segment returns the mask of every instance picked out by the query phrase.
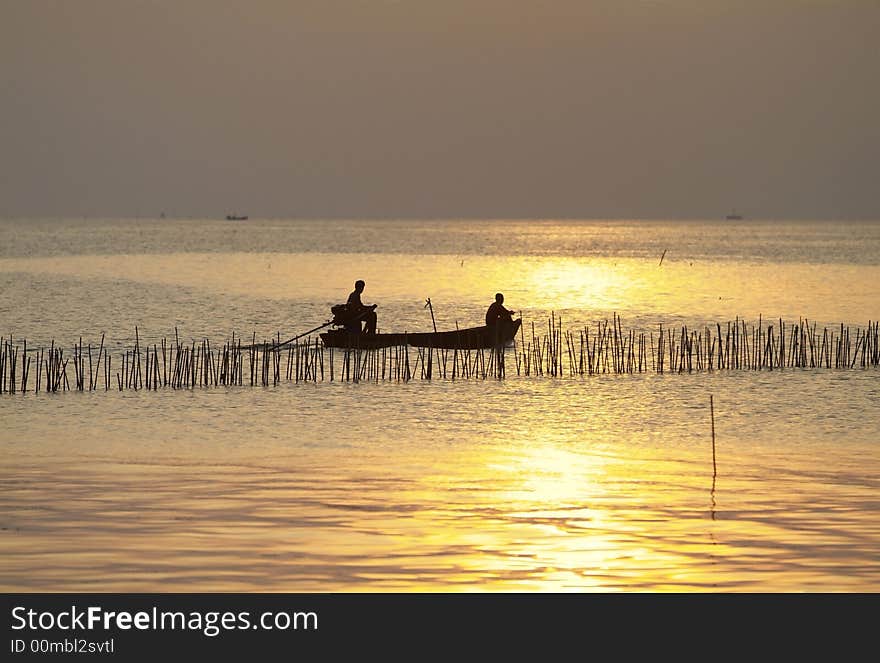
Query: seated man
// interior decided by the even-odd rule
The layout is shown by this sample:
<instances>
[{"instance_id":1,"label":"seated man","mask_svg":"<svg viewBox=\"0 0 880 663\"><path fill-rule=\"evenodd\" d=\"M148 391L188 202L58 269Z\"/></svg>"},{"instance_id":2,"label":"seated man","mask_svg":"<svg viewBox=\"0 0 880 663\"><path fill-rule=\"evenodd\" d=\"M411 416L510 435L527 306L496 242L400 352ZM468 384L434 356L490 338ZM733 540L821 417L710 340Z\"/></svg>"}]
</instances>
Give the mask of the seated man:
<instances>
[{"instance_id":1,"label":"seated man","mask_svg":"<svg viewBox=\"0 0 880 663\"><path fill-rule=\"evenodd\" d=\"M377 316L375 312L377 304L368 305L364 305L361 300L361 294L366 286L364 280L357 280L355 284L355 289L349 296L347 302L348 313L350 322L345 325L346 330L353 333L361 333L361 323L362 319L366 323L362 333L368 334L376 334Z\"/></svg>"},{"instance_id":2,"label":"seated man","mask_svg":"<svg viewBox=\"0 0 880 663\"><path fill-rule=\"evenodd\" d=\"M504 298L503 293L496 293L495 297L495 301L491 304L486 313L485 320L486 326L493 327L500 323L512 321L513 311L507 309L503 306Z\"/></svg>"}]
</instances>

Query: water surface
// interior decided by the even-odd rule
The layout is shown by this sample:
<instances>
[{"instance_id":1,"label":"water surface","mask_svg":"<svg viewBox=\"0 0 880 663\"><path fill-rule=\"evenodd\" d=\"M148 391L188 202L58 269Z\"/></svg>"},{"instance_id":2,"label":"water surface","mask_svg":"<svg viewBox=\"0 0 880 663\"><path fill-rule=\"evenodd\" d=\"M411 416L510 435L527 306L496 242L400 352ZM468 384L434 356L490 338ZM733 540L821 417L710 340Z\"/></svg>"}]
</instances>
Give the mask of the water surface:
<instances>
[{"instance_id":1,"label":"water surface","mask_svg":"<svg viewBox=\"0 0 880 663\"><path fill-rule=\"evenodd\" d=\"M8 591L876 591L880 589L879 388L877 369L719 372L675 375L509 376L504 380L283 383L274 387L8 395L1 396L0 587ZM633 221L336 221L145 219L0 221L0 332L34 344L106 341L114 349L130 346L136 326L143 341L170 336L223 342L230 333L291 336L328 320L330 304L344 300L357 277L368 281L364 300L379 303L379 326L390 331L430 331L429 296L440 328L478 324L496 290L539 331L552 313L573 329L618 314L634 329L772 318L858 326L879 318L880 223ZM709 394L715 407L716 464L713 472Z\"/></svg>"}]
</instances>

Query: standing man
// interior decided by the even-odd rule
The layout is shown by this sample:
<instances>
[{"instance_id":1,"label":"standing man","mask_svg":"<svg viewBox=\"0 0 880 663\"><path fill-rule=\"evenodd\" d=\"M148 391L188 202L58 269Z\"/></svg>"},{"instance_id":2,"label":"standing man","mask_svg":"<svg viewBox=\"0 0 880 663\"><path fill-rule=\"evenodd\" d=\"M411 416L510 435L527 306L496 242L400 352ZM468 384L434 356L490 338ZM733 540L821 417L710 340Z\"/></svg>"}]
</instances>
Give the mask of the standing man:
<instances>
[{"instance_id":1,"label":"standing man","mask_svg":"<svg viewBox=\"0 0 880 663\"><path fill-rule=\"evenodd\" d=\"M375 312L377 304L368 305L364 305L361 300L361 294L365 287L365 283L362 279L355 282L355 289L349 296L347 302L348 313L353 318L358 318L352 321L350 325L346 325L346 329L351 332L357 333L361 332L360 319L366 322L363 332L367 334L376 334L377 316Z\"/></svg>"}]
</instances>

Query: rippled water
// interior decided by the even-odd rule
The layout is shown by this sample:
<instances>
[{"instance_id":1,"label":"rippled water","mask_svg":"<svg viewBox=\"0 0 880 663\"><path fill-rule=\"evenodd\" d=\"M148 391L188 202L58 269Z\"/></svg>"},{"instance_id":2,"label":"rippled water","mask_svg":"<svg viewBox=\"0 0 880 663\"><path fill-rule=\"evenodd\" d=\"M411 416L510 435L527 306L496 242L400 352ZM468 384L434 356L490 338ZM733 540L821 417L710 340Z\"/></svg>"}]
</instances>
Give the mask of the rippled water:
<instances>
[{"instance_id":1,"label":"rippled water","mask_svg":"<svg viewBox=\"0 0 880 663\"><path fill-rule=\"evenodd\" d=\"M509 374L505 380L282 383L276 387L1 395L0 587L6 590L479 591L877 591L880 587L880 452L880 373L875 369L550 377ZM526 322L541 327L552 312L565 326L592 325L617 311L631 328L777 317L858 326L879 318L880 223L488 221L484 222L108 220L13 220L0 222L0 332L36 344L106 341L112 349L129 345L136 325L142 340L171 336L222 341L231 333L291 336L326 321L329 304L344 300L357 277L368 281L364 300L379 302L380 328L425 331L432 327L424 299L431 297L439 328L477 324L497 289ZM714 467L709 394L714 402L716 471Z\"/></svg>"}]
</instances>

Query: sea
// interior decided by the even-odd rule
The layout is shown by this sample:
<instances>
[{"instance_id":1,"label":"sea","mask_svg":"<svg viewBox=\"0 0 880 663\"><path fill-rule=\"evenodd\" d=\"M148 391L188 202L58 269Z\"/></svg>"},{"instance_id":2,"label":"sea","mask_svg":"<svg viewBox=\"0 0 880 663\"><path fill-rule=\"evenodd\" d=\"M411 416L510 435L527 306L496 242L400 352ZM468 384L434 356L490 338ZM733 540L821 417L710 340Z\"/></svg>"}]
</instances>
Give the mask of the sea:
<instances>
[{"instance_id":1,"label":"sea","mask_svg":"<svg viewBox=\"0 0 880 663\"><path fill-rule=\"evenodd\" d=\"M552 374L522 371L513 346L503 376L480 374L371 380L316 379L190 388L65 390L0 393L0 591L40 592L877 592L880 583L880 369L869 366ZM100 345L118 357L137 342L144 346L166 339L221 345L232 337L286 339L320 327L362 278L364 303L377 303L379 332L448 330L479 325L496 292L523 322L519 345L550 330L595 330L608 321L646 335L683 327L700 330L735 324L816 325L817 330L864 330L880 318L880 221L448 219L371 219L16 218L0 220L0 336L33 349Z\"/></svg>"}]
</instances>

